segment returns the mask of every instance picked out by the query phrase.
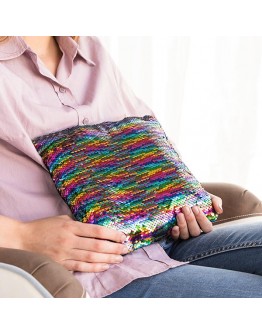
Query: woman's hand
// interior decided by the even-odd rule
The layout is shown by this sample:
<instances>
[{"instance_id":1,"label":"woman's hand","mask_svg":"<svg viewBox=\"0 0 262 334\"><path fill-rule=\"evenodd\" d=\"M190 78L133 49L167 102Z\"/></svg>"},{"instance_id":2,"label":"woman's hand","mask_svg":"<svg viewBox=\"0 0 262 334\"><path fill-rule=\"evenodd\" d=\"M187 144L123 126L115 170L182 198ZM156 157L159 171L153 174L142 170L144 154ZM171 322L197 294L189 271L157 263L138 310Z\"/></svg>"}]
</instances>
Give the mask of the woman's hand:
<instances>
[{"instance_id":1,"label":"woman's hand","mask_svg":"<svg viewBox=\"0 0 262 334\"><path fill-rule=\"evenodd\" d=\"M127 247L121 243L127 238L124 233L101 226L90 224L86 224L73 220L68 216L65 215L32 221L20 224L19 232L21 237L21 244L19 248L48 255L51 258L62 265L69 270L73 271L90 272L99 272L104 271L109 268L109 264L122 262L123 258L121 254L127 254Z\"/></svg>"},{"instance_id":2,"label":"woman's hand","mask_svg":"<svg viewBox=\"0 0 262 334\"><path fill-rule=\"evenodd\" d=\"M182 208L182 213L177 214L177 225L173 227L171 234L172 238L176 240L180 238L184 240L188 239L191 237L195 237L199 236L202 231L206 233L213 231L213 226L211 222L207 218L204 213L200 210L198 206L191 207L186 206ZM222 199L216 196L209 193L211 197L212 203L215 210L219 215L223 212L222 205Z\"/></svg>"}]
</instances>

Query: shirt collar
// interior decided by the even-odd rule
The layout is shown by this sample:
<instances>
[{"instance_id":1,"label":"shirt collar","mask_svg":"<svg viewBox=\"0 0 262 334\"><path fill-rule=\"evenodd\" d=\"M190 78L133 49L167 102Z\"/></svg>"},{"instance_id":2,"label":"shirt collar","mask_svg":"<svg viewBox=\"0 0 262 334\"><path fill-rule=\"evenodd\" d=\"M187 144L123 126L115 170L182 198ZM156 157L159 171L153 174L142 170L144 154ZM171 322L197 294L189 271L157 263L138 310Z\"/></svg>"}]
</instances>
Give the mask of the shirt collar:
<instances>
[{"instance_id":1,"label":"shirt collar","mask_svg":"<svg viewBox=\"0 0 262 334\"><path fill-rule=\"evenodd\" d=\"M94 61L91 60L89 54L88 56L87 51L82 49L81 47L81 43L79 44L70 37L68 36L55 36L57 42L62 51L66 53L74 59L77 53L86 61L89 65L94 66L96 65ZM81 40L81 37L78 38Z\"/></svg>"},{"instance_id":2,"label":"shirt collar","mask_svg":"<svg viewBox=\"0 0 262 334\"><path fill-rule=\"evenodd\" d=\"M18 36L12 36L12 38L9 38L5 41L1 42L0 47L0 60L7 60L15 58L23 54L26 49L29 48L23 39L24 38L22 38Z\"/></svg>"},{"instance_id":3,"label":"shirt collar","mask_svg":"<svg viewBox=\"0 0 262 334\"><path fill-rule=\"evenodd\" d=\"M27 50L33 52L30 47L29 47L21 36L14 36L6 41L2 42L0 49L0 60L7 60L15 58L23 54ZM91 60L89 56L86 52L86 50L82 50L79 44L70 37L68 36L55 36L57 42L62 51L68 54L73 60L78 53L89 65L94 66L96 65L94 61Z\"/></svg>"}]
</instances>

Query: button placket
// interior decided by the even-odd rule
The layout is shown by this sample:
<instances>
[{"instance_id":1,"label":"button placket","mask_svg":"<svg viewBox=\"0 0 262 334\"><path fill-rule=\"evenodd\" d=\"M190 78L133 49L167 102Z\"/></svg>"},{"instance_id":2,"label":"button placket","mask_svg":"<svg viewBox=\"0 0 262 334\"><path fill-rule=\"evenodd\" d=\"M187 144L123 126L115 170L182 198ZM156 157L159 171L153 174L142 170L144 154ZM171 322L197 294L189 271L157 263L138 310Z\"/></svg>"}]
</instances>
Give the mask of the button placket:
<instances>
[{"instance_id":1,"label":"button placket","mask_svg":"<svg viewBox=\"0 0 262 334\"><path fill-rule=\"evenodd\" d=\"M84 117L82 121L83 124L85 125L89 124L89 119L86 117Z\"/></svg>"},{"instance_id":2,"label":"button placket","mask_svg":"<svg viewBox=\"0 0 262 334\"><path fill-rule=\"evenodd\" d=\"M76 109L79 116L79 124L84 125L88 125L92 123L91 108L89 105L81 105L76 108L78 109Z\"/></svg>"}]
</instances>

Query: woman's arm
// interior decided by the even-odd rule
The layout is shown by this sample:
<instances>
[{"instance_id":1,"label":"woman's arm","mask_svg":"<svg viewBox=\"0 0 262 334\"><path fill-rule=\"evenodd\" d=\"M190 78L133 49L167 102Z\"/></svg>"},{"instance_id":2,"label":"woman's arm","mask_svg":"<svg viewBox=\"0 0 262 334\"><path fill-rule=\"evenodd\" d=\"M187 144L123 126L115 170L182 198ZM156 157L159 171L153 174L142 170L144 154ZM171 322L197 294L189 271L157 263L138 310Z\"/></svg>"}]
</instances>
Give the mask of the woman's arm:
<instances>
[{"instance_id":1,"label":"woman's arm","mask_svg":"<svg viewBox=\"0 0 262 334\"><path fill-rule=\"evenodd\" d=\"M20 249L22 248L21 231L20 226L21 228L21 222L18 221L14 219L4 216L0 215L0 247L9 248Z\"/></svg>"},{"instance_id":2,"label":"woman's arm","mask_svg":"<svg viewBox=\"0 0 262 334\"><path fill-rule=\"evenodd\" d=\"M26 222L21 222L5 216L0 216L0 247L20 249L41 253L47 255L54 260L62 265L69 270L88 272L99 272L108 269L110 264L122 262L123 258L121 254L127 254L127 247L122 244L127 237L121 232L101 226L90 224L85 224L72 220L69 216L63 215Z\"/></svg>"}]
</instances>

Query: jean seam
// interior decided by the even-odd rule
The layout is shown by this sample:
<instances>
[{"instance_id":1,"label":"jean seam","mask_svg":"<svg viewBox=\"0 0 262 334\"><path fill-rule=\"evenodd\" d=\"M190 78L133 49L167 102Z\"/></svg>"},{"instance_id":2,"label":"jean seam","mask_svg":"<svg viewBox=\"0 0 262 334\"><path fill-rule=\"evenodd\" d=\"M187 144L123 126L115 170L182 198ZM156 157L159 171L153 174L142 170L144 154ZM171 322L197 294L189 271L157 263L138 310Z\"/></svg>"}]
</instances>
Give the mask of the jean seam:
<instances>
[{"instance_id":1,"label":"jean seam","mask_svg":"<svg viewBox=\"0 0 262 334\"><path fill-rule=\"evenodd\" d=\"M191 262L215 255L229 251L241 249L248 248L262 247L262 241L248 241L250 242L245 242L238 244L230 245L216 248L200 253L196 254L192 256L189 256L179 261L187 262Z\"/></svg>"}]
</instances>

